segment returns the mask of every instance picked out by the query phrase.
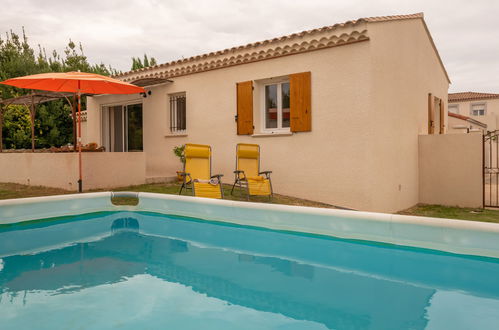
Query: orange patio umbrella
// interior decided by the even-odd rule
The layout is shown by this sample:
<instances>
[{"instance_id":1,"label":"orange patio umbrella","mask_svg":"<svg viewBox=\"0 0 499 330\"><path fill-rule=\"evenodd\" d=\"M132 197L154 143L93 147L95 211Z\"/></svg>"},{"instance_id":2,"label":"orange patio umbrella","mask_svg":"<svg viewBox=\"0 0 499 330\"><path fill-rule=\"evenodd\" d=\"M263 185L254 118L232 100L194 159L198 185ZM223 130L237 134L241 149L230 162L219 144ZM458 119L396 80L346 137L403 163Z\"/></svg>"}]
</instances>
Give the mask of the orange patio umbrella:
<instances>
[{"instance_id":1,"label":"orange patio umbrella","mask_svg":"<svg viewBox=\"0 0 499 330\"><path fill-rule=\"evenodd\" d=\"M82 192L82 171L81 140L81 94L124 94L145 93L144 88L127 83L108 77L96 74L80 72L67 72L65 73L46 73L14 78L6 80L0 83L20 88L60 92L68 92L75 93L78 97L78 141L79 163L79 178L78 182L79 188L79 192Z\"/></svg>"}]
</instances>

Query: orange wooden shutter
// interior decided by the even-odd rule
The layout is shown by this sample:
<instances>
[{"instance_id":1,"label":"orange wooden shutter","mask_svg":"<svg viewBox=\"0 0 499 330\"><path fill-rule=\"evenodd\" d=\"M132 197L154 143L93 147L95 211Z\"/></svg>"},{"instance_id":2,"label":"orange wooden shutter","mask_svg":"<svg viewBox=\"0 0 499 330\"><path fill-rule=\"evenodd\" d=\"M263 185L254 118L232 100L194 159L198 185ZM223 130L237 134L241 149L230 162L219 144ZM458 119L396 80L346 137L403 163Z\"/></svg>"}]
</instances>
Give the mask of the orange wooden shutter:
<instances>
[{"instance_id":1,"label":"orange wooden shutter","mask_svg":"<svg viewBox=\"0 0 499 330\"><path fill-rule=\"evenodd\" d=\"M311 73L309 72L290 74L290 130L293 132L298 132L311 131Z\"/></svg>"},{"instance_id":2,"label":"orange wooden shutter","mask_svg":"<svg viewBox=\"0 0 499 330\"><path fill-rule=\"evenodd\" d=\"M434 107L434 99L432 94L430 92L428 95L428 134L434 134L434 112L435 114Z\"/></svg>"},{"instance_id":3,"label":"orange wooden shutter","mask_svg":"<svg viewBox=\"0 0 499 330\"><path fill-rule=\"evenodd\" d=\"M444 103L442 99L441 98L439 104L440 110L440 114L439 112L440 119L440 123L439 132L440 134L444 134L445 126L445 116Z\"/></svg>"},{"instance_id":4,"label":"orange wooden shutter","mask_svg":"<svg viewBox=\"0 0 499 330\"><path fill-rule=\"evenodd\" d=\"M237 83L237 135L249 135L253 134L254 127L253 126L253 86L252 81L243 82Z\"/></svg>"}]
</instances>

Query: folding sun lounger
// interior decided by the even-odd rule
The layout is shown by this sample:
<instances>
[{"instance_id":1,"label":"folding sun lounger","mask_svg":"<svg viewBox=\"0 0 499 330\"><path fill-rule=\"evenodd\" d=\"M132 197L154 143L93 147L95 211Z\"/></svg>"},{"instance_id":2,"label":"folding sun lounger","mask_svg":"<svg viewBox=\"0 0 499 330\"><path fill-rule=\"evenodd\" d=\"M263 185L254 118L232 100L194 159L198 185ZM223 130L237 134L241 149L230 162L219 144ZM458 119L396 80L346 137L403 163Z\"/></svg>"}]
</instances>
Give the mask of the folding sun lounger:
<instances>
[{"instance_id":1,"label":"folding sun lounger","mask_svg":"<svg viewBox=\"0 0 499 330\"><path fill-rule=\"evenodd\" d=\"M223 194L221 178L223 175L219 174L215 175L211 175L211 147L207 145L191 144L186 144L184 151L185 158L184 171L180 173L183 177L183 182L179 192L180 195L183 189L192 189L192 195L199 197L219 198L223 198Z\"/></svg>"},{"instance_id":2,"label":"folding sun lounger","mask_svg":"<svg viewBox=\"0 0 499 330\"><path fill-rule=\"evenodd\" d=\"M247 198L257 195L262 196L269 196L269 200L273 195L272 185L270 175L273 171L264 171L260 172L260 149L259 145L253 144L238 144L236 148L236 162L235 181L232 188L231 195L237 185L241 191L245 187L247 194Z\"/></svg>"}]
</instances>

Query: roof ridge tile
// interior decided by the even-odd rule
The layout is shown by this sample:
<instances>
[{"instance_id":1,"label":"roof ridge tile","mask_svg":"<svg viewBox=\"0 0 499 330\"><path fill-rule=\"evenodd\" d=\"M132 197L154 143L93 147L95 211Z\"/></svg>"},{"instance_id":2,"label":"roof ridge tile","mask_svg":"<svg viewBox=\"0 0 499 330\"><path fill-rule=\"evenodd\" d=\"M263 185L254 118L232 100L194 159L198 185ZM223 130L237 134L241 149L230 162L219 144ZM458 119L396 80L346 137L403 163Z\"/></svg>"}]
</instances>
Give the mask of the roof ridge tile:
<instances>
[{"instance_id":1,"label":"roof ridge tile","mask_svg":"<svg viewBox=\"0 0 499 330\"><path fill-rule=\"evenodd\" d=\"M325 32L345 27L355 26L362 23L371 22L379 22L399 20L424 18L423 13L415 13L415 14L384 16L360 18L355 20L349 20L345 22L323 27L306 30L279 37L254 42L217 51L175 60L157 65L153 67L148 67L129 71L113 76L117 78L124 77L157 68L163 68L177 64L189 62L205 58L221 55L239 50L247 49L278 42L301 37L317 33Z\"/></svg>"}]
</instances>

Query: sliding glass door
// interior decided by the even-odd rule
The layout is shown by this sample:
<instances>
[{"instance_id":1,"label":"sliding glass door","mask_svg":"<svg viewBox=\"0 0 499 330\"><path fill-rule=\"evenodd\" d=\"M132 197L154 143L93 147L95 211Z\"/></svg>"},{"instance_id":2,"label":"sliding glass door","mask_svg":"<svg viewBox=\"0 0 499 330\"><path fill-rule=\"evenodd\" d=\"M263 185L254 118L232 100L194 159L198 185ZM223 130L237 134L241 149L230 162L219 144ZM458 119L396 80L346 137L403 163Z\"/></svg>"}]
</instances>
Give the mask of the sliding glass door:
<instances>
[{"instance_id":1,"label":"sliding glass door","mask_svg":"<svg viewBox=\"0 0 499 330\"><path fill-rule=\"evenodd\" d=\"M143 138L142 115L142 104L134 104L132 105L127 105L125 110L126 116L126 126L127 128L126 133L127 137L126 142L126 151L143 151Z\"/></svg>"},{"instance_id":2,"label":"sliding glass door","mask_svg":"<svg viewBox=\"0 0 499 330\"><path fill-rule=\"evenodd\" d=\"M142 104L129 104L127 105L123 105L107 106L102 108L101 118L102 128L102 144L106 149L106 151L115 152L138 151L143 151L143 136L142 113Z\"/></svg>"}]
</instances>

